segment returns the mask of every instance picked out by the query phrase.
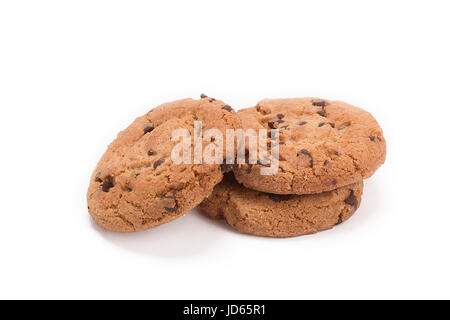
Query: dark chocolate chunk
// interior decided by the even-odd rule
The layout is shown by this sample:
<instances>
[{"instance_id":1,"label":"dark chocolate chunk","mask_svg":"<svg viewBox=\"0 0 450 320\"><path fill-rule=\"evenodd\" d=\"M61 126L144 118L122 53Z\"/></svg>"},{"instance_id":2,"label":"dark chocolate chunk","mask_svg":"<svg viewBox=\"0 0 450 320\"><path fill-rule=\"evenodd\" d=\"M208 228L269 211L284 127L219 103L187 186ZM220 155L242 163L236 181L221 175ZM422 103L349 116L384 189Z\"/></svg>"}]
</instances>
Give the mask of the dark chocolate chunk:
<instances>
[{"instance_id":1,"label":"dark chocolate chunk","mask_svg":"<svg viewBox=\"0 0 450 320\"><path fill-rule=\"evenodd\" d=\"M178 209L178 204L175 196L173 195L165 195L167 196L163 196L162 199L169 199L174 200L175 203L173 207L164 207L165 210L169 213L175 213Z\"/></svg>"},{"instance_id":2,"label":"dark chocolate chunk","mask_svg":"<svg viewBox=\"0 0 450 320\"><path fill-rule=\"evenodd\" d=\"M114 187L114 181L113 177L109 176L105 178L105 179L101 185L102 191L105 192L109 192L110 189Z\"/></svg>"},{"instance_id":3,"label":"dark chocolate chunk","mask_svg":"<svg viewBox=\"0 0 450 320\"><path fill-rule=\"evenodd\" d=\"M178 210L178 206L176 203L175 206L171 208L169 207L164 207L165 210L169 213L174 213Z\"/></svg>"},{"instance_id":4,"label":"dark chocolate chunk","mask_svg":"<svg viewBox=\"0 0 450 320\"><path fill-rule=\"evenodd\" d=\"M300 152L301 154L306 156L310 158L310 166L312 169L313 165L313 160L312 156L309 151L305 150L307 149L302 149Z\"/></svg>"},{"instance_id":5,"label":"dark chocolate chunk","mask_svg":"<svg viewBox=\"0 0 450 320\"><path fill-rule=\"evenodd\" d=\"M338 220L336 224L334 225L338 225L342 223L343 222L342 217L342 213L340 213L338 217Z\"/></svg>"},{"instance_id":6,"label":"dark chocolate chunk","mask_svg":"<svg viewBox=\"0 0 450 320\"><path fill-rule=\"evenodd\" d=\"M327 160L325 160L323 164L326 165L328 165L329 161Z\"/></svg>"},{"instance_id":7,"label":"dark chocolate chunk","mask_svg":"<svg viewBox=\"0 0 450 320\"><path fill-rule=\"evenodd\" d=\"M284 114L277 114L277 118L279 119L283 119L284 118Z\"/></svg>"},{"instance_id":8,"label":"dark chocolate chunk","mask_svg":"<svg viewBox=\"0 0 450 320\"><path fill-rule=\"evenodd\" d=\"M355 191L351 190L349 196L343 201L347 204L352 206L356 209L358 206L358 200L354 194L354 192Z\"/></svg>"},{"instance_id":9,"label":"dark chocolate chunk","mask_svg":"<svg viewBox=\"0 0 450 320\"><path fill-rule=\"evenodd\" d=\"M268 167L270 167L270 159L266 157L264 160L264 164L260 159L257 160L257 164L261 166Z\"/></svg>"},{"instance_id":10,"label":"dark chocolate chunk","mask_svg":"<svg viewBox=\"0 0 450 320\"><path fill-rule=\"evenodd\" d=\"M268 123L269 128L274 129L276 129L278 127L278 123L277 120L269 120Z\"/></svg>"},{"instance_id":11,"label":"dark chocolate chunk","mask_svg":"<svg viewBox=\"0 0 450 320\"><path fill-rule=\"evenodd\" d=\"M200 98L208 98L208 96L202 93L200 96Z\"/></svg>"},{"instance_id":12,"label":"dark chocolate chunk","mask_svg":"<svg viewBox=\"0 0 450 320\"><path fill-rule=\"evenodd\" d=\"M147 153L150 157L151 156L155 154L155 152L154 151L150 149Z\"/></svg>"},{"instance_id":13,"label":"dark chocolate chunk","mask_svg":"<svg viewBox=\"0 0 450 320\"><path fill-rule=\"evenodd\" d=\"M373 136L369 136L369 137L371 141L375 141L375 138L377 137Z\"/></svg>"},{"instance_id":14,"label":"dark chocolate chunk","mask_svg":"<svg viewBox=\"0 0 450 320\"><path fill-rule=\"evenodd\" d=\"M232 112L232 107L228 105L226 105L221 108L229 112Z\"/></svg>"},{"instance_id":15,"label":"dark chocolate chunk","mask_svg":"<svg viewBox=\"0 0 450 320\"><path fill-rule=\"evenodd\" d=\"M322 107L324 107L326 104L325 100L314 100L316 101L312 101L312 105Z\"/></svg>"},{"instance_id":16,"label":"dark chocolate chunk","mask_svg":"<svg viewBox=\"0 0 450 320\"><path fill-rule=\"evenodd\" d=\"M269 198L270 199L275 202L279 202L286 201L290 200L292 197L292 195L285 195L271 194L267 194Z\"/></svg>"},{"instance_id":17,"label":"dark chocolate chunk","mask_svg":"<svg viewBox=\"0 0 450 320\"><path fill-rule=\"evenodd\" d=\"M336 179L332 179L331 184L335 186L336 184L337 186L337 180Z\"/></svg>"},{"instance_id":18,"label":"dark chocolate chunk","mask_svg":"<svg viewBox=\"0 0 450 320\"><path fill-rule=\"evenodd\" d=\"M211 98L210 97L209 102L213 102L217 99L214 98Z\"/></svg>"},{"instance_id":19,"label":"dark chocolate chunk","mask_svg":"<svg viewBox=\"0 0 450 320\"><path fill-rule=\"evenodd\" d=\"M165 160L163 157L162 159L160 159L154 162L153 167L155 169L162 164Z\"/></svg>"},{"instance_id":20,"label":"dark chocolate chunk","mask_svg":"<svg viewBox=\"0 0 450 320\"><path fill-rule=\"evenodd\" d=\"M297 125L302 126L308 123L305 121L301 121L297 123Z\"/></svg>"},{"instance_id":21,"label":"dark chocolate chunk","mask_svg":"<svg viewBox=\"0 0 450 320\"><path fill-rule=\"evenodd\" d=\"M150 132L154 130L154 127L152 126L146 126L148 127L144 128L144 134L150 133Z\"/></svg>"},{"instance_id":22,"label":"dark chocolate chunk","mask_svg":"<svg viewBox=\"0 0 450 320\"><path fill-rule=\"evenodd\" d=\"M327 123L322 122L320 123L319 123L318 127L321 127L325 125Z\"/></svg>"},{"instance_id":23,"label":"dark chocolate chunk","mask_svg":"<svg viewBox=\"0 0 450 320\"><path fill-rule=\"evenodd\" d=\"M323 117L326 117L327 116L325 112L326 111L320 110L322 111L319 111L316 113Z\"/></svg>"}]
</instances>

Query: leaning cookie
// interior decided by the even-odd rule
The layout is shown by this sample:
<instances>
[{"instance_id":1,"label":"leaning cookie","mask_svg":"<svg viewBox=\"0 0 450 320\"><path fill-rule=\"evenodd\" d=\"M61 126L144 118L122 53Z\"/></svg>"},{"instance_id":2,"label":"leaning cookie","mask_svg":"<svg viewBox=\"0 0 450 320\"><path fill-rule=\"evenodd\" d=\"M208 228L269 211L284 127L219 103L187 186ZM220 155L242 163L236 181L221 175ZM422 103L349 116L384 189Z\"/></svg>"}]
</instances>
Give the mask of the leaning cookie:
<instances>
[{"instance_id":1,"label":"leaning cookie","mask_svg":"<svg viewBox=\"0 0 450 320\"><path fill-rule=\"evenodd\" d=\"M92 217L105 229L123 232L130 232L148 229L170 221L183 215L198 204L212 192L214 186L221 181L223 174L220 164L175 164L171 157L172 148L179 142L170 140L175 129L188 129L187 136L192 142L194 121L202 121L203 131L213 127L225 134L226 129L239 127L235 113L227 104L203 95L201 100L186 99L160 105L143 116L139 117L125 130L121 132L102 157L92 175L87 195L88 209Z\"/></svg>"},{"instance_id":2,"label":"leaning cookie","mask_svg":"<svg viewBox=\"0 0 450 320\"><path fill-rule=\"evenodd\" d=\"M363 189L362 181L327 192L311 195L285 195L269 194L247 189L235 181L231 175L227 175L222 182L215 187L213 193L201 203L200 208L206 215L214 219L225 219L230 226L240 232L255 235L281 238L311 234L328 229L350 218L359 206Z\"/></svg>"},{"instance_id":3,"label":"leaning cookie","mask_svg":"<svg viewBox=\"0 0 450 320\"><path fill-rule=\"evenodd\" d=\"M386 145L381 128L371 114L361 109L343 102L326 100L315 98L298 98L294 99L269 99L263 100L254 107L242 110L237 112L245 129L276 129L280 130L279 155L279 169L275 175L261 175L261 165L243 164L235 167L234 172L237 180L249 188L265 192L279 194L312 194L332 190L336 188L360 181L371 176L384 161L386 154Z\"/></svg>"}]
</instances>

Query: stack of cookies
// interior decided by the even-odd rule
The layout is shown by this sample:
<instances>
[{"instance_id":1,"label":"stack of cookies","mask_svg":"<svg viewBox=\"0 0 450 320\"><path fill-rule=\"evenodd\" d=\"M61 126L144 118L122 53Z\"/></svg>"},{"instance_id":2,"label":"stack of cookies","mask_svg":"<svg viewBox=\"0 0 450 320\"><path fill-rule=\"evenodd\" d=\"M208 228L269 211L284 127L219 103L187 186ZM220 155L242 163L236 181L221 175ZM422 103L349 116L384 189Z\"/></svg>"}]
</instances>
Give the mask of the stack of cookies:
<instances>
[{"instance_id":1,"label":"stack of cookies","mask_svg":"<svg viewBox=\"0 0 450 320\"><path fill-rule=\"evenodd\" d=\"M87 196L89 213L103 227L109 230L124 232L145 230L173 220L199 205L202 212L214 219L223 219L233 228L240 232L268 237L287 237L313 233L330 228L348 219L359 207L363 190L363 179L369 178L385 160L386 144L377 121L366 111L342 102L313 98L281 99L265 99L253 107L236 112L224 102L202 95L200 100L186 99L160 105L136 120L116 138L100 160L92 176ZM225 144L220 145L212 138L202 136L193 128L196 121L202 123L202 133L212 129L226 137L227 130L252 129L258 132L278 130L278 170L272 174L261 174L261 168L268 165L260 162L235 164L225 164ZM211 144L219 145L221 161L200 163L193 158L201 143L201 150L207 150ZM180 142L174 136L174 132L185 132L183 151L188 152L190 161L181 162L174 159L174 151Z\"/></svg>"}]
</instances>

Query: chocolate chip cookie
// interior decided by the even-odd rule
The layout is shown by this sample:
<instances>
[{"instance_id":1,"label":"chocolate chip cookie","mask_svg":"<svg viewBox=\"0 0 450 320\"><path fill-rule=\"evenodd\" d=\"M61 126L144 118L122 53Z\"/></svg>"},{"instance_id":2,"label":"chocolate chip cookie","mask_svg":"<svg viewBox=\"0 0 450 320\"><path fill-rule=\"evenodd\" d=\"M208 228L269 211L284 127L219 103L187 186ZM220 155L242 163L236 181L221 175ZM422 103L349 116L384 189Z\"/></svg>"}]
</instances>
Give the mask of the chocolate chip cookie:
<instances>
[{"instance_id":1,"label":"chocolate chip cookie","mask_svg":"<svg viewBox=\"0 0 450 320\"><path fill-rule=\"evenodd\" d=\"M173 130L186 128L188 137L193 142L194 129L194 121L202 121L203 131L212 128L218 129L224 136L226 128L234 129L238 127L238 119L231 107L219 100L202 95L201 100L186 99L160 105L143 116L138 118L113 141L101 159L92 175L87 195L88 209L92 217L104 228L115 231L128 232L143 230L168 222L183 215L198 204L212 192L214 186L222 180L224 167L219 164L175 164L171 157L172 148L179 142L171 140ZM202 141L204 146L211 142Z\"/></svg>"},{"instance_id":2,"label":"chocolate chip cookie","mask_svg":"<svg viewBox=\"0 0 450 320\"><path fill-rule=\"evenodd\" d=\"M231 174L227 174L223 181L215 187L213 193L201 203L200 208L206 215L214 219L225 219L230 226L240 232L255 235L273 237L287 237L311 234L334 227L351 217L359 206L363 189L362 181L330 191L311 195L283 195L263 193L246 188L235 181Z\"/></svg>"},{"instance_id":3,"label":"chocolate chip cookie","mask_svg":"<svg viewBox=\"0 0 450 320\"><path fill-rule=\"evenodd\" d=\"M268 99L260 101L255 107L241 110L237 113L245 129L279 129L279 168L275 175L261 175L261 165L243 164L234 167L235 178L249 188L269 193L282 194L312 194L328 191L360 181L371 176L384 161L386 153L386 145L381 128L371 114L357 107L338 101L332 101L316 98L297 98L293 99Z\"/></svg>"}]
</instances>

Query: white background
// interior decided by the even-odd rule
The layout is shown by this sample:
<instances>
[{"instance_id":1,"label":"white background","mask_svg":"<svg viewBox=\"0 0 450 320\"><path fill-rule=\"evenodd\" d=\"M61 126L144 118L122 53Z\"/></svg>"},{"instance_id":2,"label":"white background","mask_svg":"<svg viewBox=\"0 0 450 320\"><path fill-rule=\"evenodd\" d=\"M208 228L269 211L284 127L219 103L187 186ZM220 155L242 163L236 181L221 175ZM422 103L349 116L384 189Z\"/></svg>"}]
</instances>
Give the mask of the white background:
<instances>
[{"instance_id":1,"label":"white background","mask_svg":"<svg viewBox=\"0 0 450 320\"><path fill-rule=\"evenodd\" d=\"M449 246L450 211L447 203L450 180L448 172L449 151L450 25L448 1L189 1L2 1L0 5L0 137L1 141L0 226L0 298L266 298L450 298ZM103 231L89 218L85 197L90 175L109 142L135 118L161 103L185 97L198 97L202 92L225 101L236 108L249 107L262 98L315 96L346 101L370 111L383 127L388 145L387 161L366 184L361 208L353 218L332 230L309 236L286 239L268 239L238 234L222 223L208 220L195 210L172 223L136 234L119 234Z\"/></svg>"}]
</instances>

